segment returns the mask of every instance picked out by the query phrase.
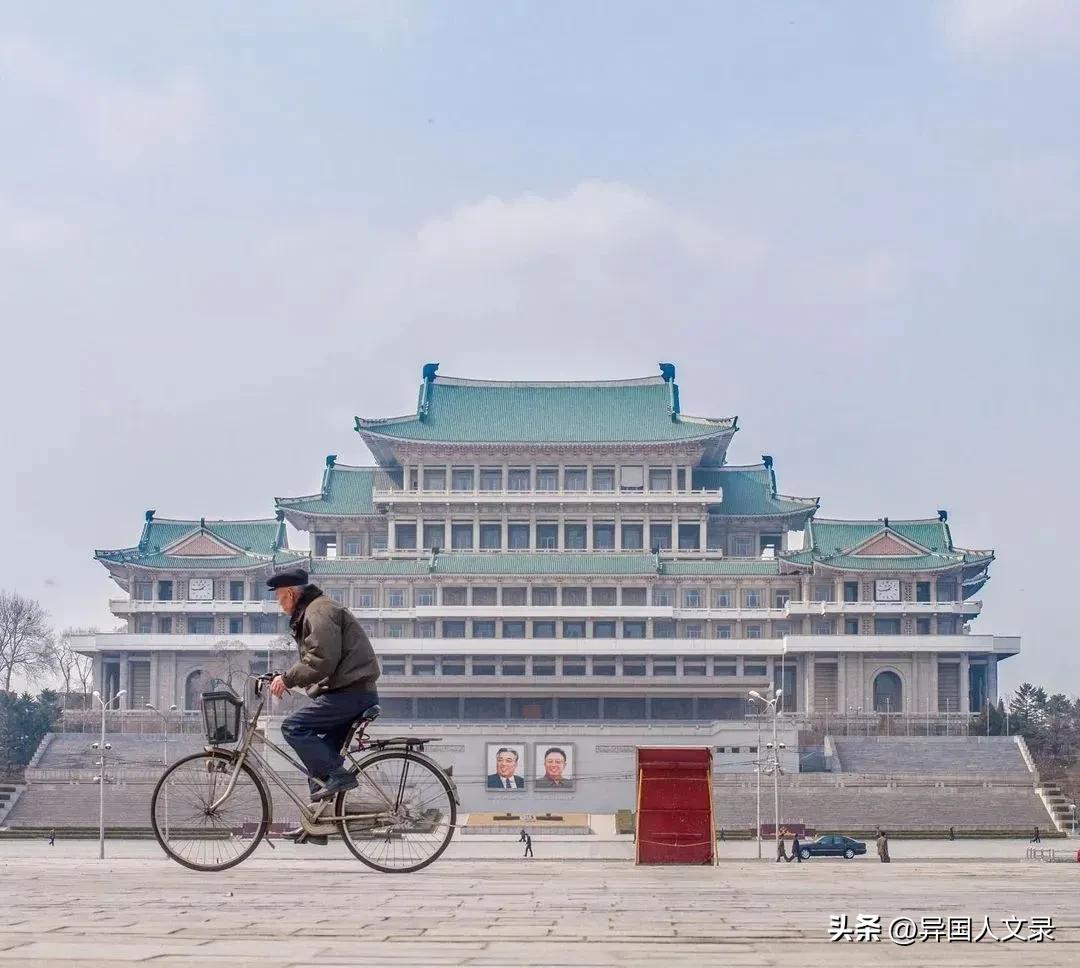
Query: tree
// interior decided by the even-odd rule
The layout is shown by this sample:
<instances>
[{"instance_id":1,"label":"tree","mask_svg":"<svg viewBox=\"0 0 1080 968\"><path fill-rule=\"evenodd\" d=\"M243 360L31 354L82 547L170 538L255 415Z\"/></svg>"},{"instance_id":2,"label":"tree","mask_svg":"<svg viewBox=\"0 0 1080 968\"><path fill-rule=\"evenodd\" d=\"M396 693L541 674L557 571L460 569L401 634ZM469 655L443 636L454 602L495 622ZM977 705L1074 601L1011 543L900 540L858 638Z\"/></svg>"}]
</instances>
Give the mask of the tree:
<instances>
[{"instance_id":1,"label":"tree","mask_svg":"<svg viewBox=\"0 0 1080 968\"><path fill-rule=\"evenodd\" d=\"M96 633L97 629L70 629L65 629L54 645L54 665L60 676L63 688L62 697L63 709L72 708L72 698L73 694L85 700L92 690L93 680L93 661L91 657L79 653L73 648L72 639L75 635ZM79 708L83 707L83 701L79 702Z\"/></svg>"},{"instance_id":2,"label":"tree","mask_svg":"<svg viewBox=\"0 0 1080 968\"><path fill-rule=\"evenodd\" d=\"M0 678L5 692L10 692L13 675L19 673L32 682L54 668L53 635L48 623L48 615L36 600L24 597L15 592L0 591Z\"/></svg>"},{"instance_id":3,"label":"tree","mask_svg":"<svg viewBox=\"0 0 1080 968\"><path fill-rule=\"evenodd\" d=\"M9 692L0 693L0 774L10 773L26 766L29 762L45 734L51 730L59 717L59 703L57 693L44 689L36 699L27 693L19 695Z\"/></svg>"}]
</instances>

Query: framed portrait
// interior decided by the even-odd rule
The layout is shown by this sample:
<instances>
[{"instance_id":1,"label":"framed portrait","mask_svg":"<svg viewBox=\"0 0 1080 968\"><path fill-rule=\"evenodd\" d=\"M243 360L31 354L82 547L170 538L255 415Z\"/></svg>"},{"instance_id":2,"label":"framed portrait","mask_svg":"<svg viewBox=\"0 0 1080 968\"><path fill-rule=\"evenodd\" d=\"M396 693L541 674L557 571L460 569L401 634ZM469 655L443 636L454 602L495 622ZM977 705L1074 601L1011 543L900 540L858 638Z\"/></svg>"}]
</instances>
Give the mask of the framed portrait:
<instances>
[{"instance_id":1,"label":"framed portrait","mask_svg":"<svg viewBox=\"0 0 1080 968\"><path fill-rule=\"evenodd\" d=\"M486 789L491 790L524 791L525 787L526 746L522 744L506 743L487 743L486 748L486 770L487 776Z\"/></svg>"},{"instance_id":2,"label":"framed portrait","mask_svg":"<svg viewBox=\"0 0 1080 968\"><path fill-rule=\"evenodd\" d=\"M574 744L557 741L534 744L534 762L535 768L534 788L538 791L572 791L575 786Z\"/></svg>"}]
</instances>

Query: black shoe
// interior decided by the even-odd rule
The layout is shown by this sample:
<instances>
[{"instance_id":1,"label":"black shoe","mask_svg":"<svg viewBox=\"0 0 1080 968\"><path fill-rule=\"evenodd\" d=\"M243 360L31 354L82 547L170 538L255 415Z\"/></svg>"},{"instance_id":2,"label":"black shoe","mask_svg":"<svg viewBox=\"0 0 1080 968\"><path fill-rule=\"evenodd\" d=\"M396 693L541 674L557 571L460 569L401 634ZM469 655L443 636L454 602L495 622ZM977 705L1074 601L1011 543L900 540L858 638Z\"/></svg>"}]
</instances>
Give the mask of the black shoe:
<instances>
[{"instance_id":1,"label":"black shoe","mask_svg":"<svg viewBox=\"0 0 1080 968\"><path fill-rule=\"evenodd\" d=\"M336 795L339 792L353 789L359 786L359 782L355 774L349 773L338 775L331 775L325 786L311 795L312 802L318 802Z\"/></svg>"},{"instance_id":2,"label":"black shoe","mask_svg":"<svg viewBox=\"0 0 1080 968\"><path fill-rule=\"evenodd\" d=\"M308 834L302 826L301 826L282 832L283 837L291 840L295 843L303 843L324 846L328 845L328 837L325 835Z\"/></svg>"}]
</instances>

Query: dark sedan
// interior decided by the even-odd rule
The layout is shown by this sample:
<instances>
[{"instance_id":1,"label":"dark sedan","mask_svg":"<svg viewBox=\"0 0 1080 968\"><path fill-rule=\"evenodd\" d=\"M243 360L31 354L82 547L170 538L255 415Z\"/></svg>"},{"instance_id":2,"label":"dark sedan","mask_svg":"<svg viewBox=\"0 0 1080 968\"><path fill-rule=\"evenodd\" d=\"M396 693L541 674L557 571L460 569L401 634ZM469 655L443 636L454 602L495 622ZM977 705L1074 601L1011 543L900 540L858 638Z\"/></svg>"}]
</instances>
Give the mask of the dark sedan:
<instances>
[{"instance_id":1,"label":"dark sedan","mask_svg":"<svg viewBox=\"0 0 1080 968\"><path fill-rule=\"evenodd\" d=\"M815 856L840 856L849 859L866 853L866 844L848 837L836 835L825 835L813 841L800 843L799 855L805 860Z\"/></svg>"}]
</instances>

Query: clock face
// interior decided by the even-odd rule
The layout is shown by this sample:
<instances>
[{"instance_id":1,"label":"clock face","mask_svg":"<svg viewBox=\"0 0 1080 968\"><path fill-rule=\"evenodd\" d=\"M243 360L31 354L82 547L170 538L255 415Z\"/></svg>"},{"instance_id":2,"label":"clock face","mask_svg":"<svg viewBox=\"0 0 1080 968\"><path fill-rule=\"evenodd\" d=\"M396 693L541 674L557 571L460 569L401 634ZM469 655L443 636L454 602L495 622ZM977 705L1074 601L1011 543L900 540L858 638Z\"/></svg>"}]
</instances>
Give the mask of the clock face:
<instances>
[{"instance_id":1,"label":"clock face","mask_svg":"<svg viewBox=\"0 0 1080 968\"><path fill-rule=\"evenodd\" d=\"M189 600L200 601L208 601L213 599L213 579L189 579Z\"/></svg>"},{"instance_id":2,"label":"clock face","mask_svg":"<svg viewBox=\"0 0 1080 968\"><path fill-rule=\"evenodd\" d=\"M900 581L891 579L876 580L875 595L877 601L886 602L900 602Z\"/></svg>"}]
</instances>

